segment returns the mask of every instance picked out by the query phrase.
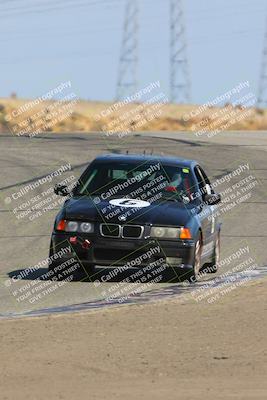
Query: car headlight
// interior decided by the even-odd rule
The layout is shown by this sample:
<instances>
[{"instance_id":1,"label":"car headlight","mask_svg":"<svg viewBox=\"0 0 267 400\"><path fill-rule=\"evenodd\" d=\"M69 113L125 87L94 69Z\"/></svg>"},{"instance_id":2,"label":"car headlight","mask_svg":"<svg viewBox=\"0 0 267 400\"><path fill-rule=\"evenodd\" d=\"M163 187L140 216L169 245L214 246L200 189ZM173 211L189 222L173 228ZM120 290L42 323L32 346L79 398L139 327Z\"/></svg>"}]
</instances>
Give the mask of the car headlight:
<instances>
[{"instance_id":1,"label":"car headlight","mask_svg":"<svg viewBox=\"0 0 267 400\"><path fill-rule=\"evenodd\" d=\"M66 221L65 230L67 232L77 232L78 230L78 226L79 226L78 222L74 221Z\"/></svg>"},{"instance_id":2,"label":"car headlight","mask_svg":"<svg viewBox=\"0 0 267 400\"><path fill-rule=\"evenodd\" d=\"M151 228L151 231L150 236L155 238L174 239L191 239L191 233L189 229L190 228L185 228L183 227L179 228L159 227L155 226Z\"/></svg>"},{"instance_id":3,"label":"car headlight","mask_svg":"<svg viewBox=\"0 0 267 400\"><path fill-rule=\"evenodd\" d=\"M57 225L56 228L56 230L60 231L71 232L90 233L92 233L94 230L94 224L90 222L69 221L66 220L60 220Z\"/></svg>"},{"instance_id":4,"label":"car headlight","mask_svg":"<svg viewBox=\"0 0 267 400\"><path fill-rule=\"evenodd\" d=\"M93 230L94 226L93 223L87 222L82 222L80 225L80 231L85 233L89 233L93 232L94 228Z\"/></svg>"}]
</instances>

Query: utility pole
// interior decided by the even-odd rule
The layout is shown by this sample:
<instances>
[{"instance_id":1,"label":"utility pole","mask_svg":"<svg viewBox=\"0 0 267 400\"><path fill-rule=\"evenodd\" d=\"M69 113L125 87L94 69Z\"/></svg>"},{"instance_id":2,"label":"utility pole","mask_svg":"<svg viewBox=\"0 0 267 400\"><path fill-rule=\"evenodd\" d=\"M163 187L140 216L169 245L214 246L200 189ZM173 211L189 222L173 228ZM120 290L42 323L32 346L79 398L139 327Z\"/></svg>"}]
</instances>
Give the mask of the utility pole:
<instances>
[{"instance_id":1,"label":"utility pole","mask_svg":"<svg viewBox=\"0 0 267 400\"><path fill-rule=\"evenodd\" d=\"M266 21L266 25L264 39L264 44L262 58L261 68L260 73L260 77L258 95L257 104L259 107L262 106L266 106L267 104L267 19Z\"/></svg>"},{"instance_id":2,"label":"utility pole","mask_svg":"<svg viewBox=\"0 0 267 400\"><path fill-rule=\"evenodd\" d=\"M189 74L189 69L187 55L186 51L187 47L185 35L185 30L182 0L170 0L170 101L173 103L186 103L190 102L191 94L191 84Z\"/></svg>"},{"instance_id":3,"label":"utility pole","mask_svg":"<svg viewBox=\"0 0 267 400\"><path fill-rule=\"evenodd\" d=\"M119 70L117 84L116 96L116 100L121 100L127 96L133 94L137 88L137 78L138 56L138 0L127 0L126 2L124 26L123 29L123 37L122 41L120 58L119 63Z\"/></svg>"}]
</instances>

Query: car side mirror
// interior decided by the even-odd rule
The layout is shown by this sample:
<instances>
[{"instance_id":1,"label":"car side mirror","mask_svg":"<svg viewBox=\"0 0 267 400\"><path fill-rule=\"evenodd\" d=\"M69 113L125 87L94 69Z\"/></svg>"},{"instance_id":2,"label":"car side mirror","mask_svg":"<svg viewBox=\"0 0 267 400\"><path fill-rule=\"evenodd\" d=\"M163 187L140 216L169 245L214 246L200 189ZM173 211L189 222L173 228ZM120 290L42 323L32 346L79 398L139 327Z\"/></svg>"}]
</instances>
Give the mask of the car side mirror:
<instances>
[{"instance_id":1,"label":"car side mirror","mask_svg":"<svg viewBox=\"0 0 267 400\"><path fill-rule=\"evenodd\" d=\"M62 196L66 196L70 194L70 193L67 186L65 185L60 184L56 184L54 188L54 193L57 195Z\"/></svg>"},{"instance_id":2,"label":"car side mirror","mask_svg":"<svg viewBox=\"0 0 267 400\"><path fill-rule=\"evenodd\" d=\"M218 193L213 193L211 194L206 194L204 197L204 202L208 205L215 205L219 203L220 201L221 203L221 195Z\"/></svg>"}]
</instances>

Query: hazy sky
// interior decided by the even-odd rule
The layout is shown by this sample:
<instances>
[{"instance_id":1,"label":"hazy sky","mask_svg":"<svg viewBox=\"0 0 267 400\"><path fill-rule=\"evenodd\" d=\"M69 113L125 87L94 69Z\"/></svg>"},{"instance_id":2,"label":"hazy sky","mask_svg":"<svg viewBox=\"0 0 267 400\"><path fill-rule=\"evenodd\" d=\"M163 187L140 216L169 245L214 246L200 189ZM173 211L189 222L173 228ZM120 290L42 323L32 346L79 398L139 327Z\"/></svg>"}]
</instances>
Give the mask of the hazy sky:
<instances>
[{"instance_id":1,"label":"hazy sky","mask_svg":"<svg viewBox=\"0 0 267 400\"><path fill-rule=\"evenodd\" d=\"M56 86L61 82L71 80L74 92L80 97L93 100L110 100L114 98L116 84L123 23L125 0L0 0L0 44L1 48L0 59L1 70L0 79L0 97L8 97L13 90L20 97L30 98L39 96ZM192 87L192 102L201 103L222 93L243 81L249 80L253 90L257 92L267 12L267 0L184 0L184 11ZM169 96L169 0L139 0L140 9L139 54L139 88L152 81L159 80L164 91Z\"/></svg>"}]
</instances>

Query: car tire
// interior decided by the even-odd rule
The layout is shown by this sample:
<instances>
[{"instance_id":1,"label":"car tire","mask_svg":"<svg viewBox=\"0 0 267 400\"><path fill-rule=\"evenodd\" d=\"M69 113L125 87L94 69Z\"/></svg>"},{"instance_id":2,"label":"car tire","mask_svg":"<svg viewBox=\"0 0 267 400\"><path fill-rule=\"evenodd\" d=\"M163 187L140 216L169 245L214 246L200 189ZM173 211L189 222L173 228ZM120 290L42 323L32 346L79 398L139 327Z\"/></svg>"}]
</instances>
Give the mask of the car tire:
<instances>
[{"instance_id":1,"label":"car tire","mask_svg":"<svg viewBox=\"0 0 267 400\"><path fill-rule=\"evenodd\" d=\"M220 231L218 231L216 237L214 245L213 253L212 257L212 261L210 263L206 263L203 268L203 270L207 273L215 273L218 271L220 258Z\"/></svg>"},{"instance_id":2,"label":"car tire","mask_svg":"<svg viewBox=\"0 0 267 400\"><path fill-rule=\"evenodd\" d=\"M199 273L201 269L201 265L202 245L202 241L201 234L199 233L196 240L195 244L194 255L193 267L191 271L189 272L185 278L190 284L197 282Z\"/></svg>"}]
</instances>

